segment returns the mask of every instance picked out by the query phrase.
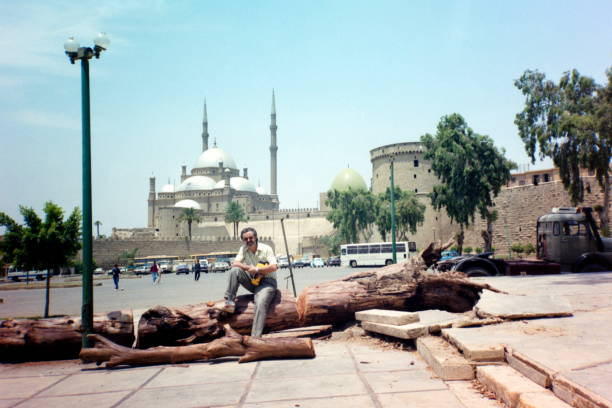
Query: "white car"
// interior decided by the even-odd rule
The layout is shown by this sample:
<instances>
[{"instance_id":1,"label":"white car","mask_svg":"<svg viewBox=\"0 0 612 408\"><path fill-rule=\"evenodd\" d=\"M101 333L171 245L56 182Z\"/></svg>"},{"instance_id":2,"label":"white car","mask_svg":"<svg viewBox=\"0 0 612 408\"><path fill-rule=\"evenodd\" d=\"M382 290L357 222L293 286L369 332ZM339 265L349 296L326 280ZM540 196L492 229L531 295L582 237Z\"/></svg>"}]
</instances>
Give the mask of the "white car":
<instances>
[{"instance_id":1,"label":"white car","mask_svg":"<svg viewBox=\"0 0 612 408\"><path fill-rule=\"evenodd\" d=\"M215 261L212 267L211 272L224 272L230 269L230 266L228 262L222 261L217 261L216 263Z\"/></svg>"},{"instance_id":2,"label":"white car","mask_svg":"<svg viewBox=\"0 0 612 408\"><path fill-rule=\"evenodd\" d=\"M278 260L278 267L283 268L287 268L289 265L288 258L286 257L279 257Z\"/></svg>"},{"instance_id":3,"label":"white car","mask_svg":"<svg viewBox=\"0 0 612 408\"><path fill-rule=\"evenodd\" d=\"M311 267L324 267L325 265L325 263L322 258L316 257L318 258L313 258L311 262Z\"/></svg>"}]
</instances>

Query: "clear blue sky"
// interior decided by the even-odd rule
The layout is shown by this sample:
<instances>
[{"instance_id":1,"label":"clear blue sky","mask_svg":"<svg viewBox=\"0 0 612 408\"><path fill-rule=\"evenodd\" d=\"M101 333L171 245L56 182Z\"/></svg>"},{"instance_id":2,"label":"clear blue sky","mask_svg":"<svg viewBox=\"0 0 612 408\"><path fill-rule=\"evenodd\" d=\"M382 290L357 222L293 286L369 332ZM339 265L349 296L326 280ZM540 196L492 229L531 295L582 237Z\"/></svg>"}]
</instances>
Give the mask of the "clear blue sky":
<instances>
[{"instance_id":1,"label":"clear blue sky","mask_svg":"<svg viewBox=\"0 0 612 408\"><path fill-rule=\"evenodd\" d=\"M232 155L240 168L249 167L249 177L269 191L269 119L272 88L276 90L278 133L278 190L282 208L317 206L319 192L327 190L334 176L347 165L361 173L368 183L371 176L370 149L386 144L417 140L425 132L433 133L441 115L460 112L476 132L489 135L518 164L529 162L514 124L514 115L522 109L523 99L513 83L525 69L538 69L556 81L564 71L574 68L604 84L606 67L612 66L612 1L590 1L215 1L0 1L0 210L19 219L18 204L40 208L49 199L69 210L81 203L80 66L71 66L63 52L63 41L72 35L83 45L90 45L97 32L106 31L111 41L109 50L91 64L93 176L93 218L102 222L101 232L108 234L112 227L145 227L149 176L156 175L158 191L168 180L179 183L181 164L191 168L201 151L202 104L207 98L210 136Z\"/></svg>"}]
</instances>

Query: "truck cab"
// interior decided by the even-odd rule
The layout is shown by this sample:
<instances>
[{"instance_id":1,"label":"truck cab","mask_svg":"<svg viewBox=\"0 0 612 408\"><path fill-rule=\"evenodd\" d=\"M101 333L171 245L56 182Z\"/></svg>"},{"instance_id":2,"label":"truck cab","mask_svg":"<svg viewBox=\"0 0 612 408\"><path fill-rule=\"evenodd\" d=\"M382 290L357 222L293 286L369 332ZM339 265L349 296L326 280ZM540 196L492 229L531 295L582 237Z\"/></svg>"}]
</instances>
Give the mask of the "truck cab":
<instances>
[{"instance_id":1,"label":"truck cab","mask_svg":"<svg viewBox=\"0 0 612 408\"><path fill-rule=\"evenodd\" d=\"M612 270L612 238L601 238L592 214L592 209L588 207L580 208L572 207L553 208L551 213L539 217L537 223L537 257L545 261L559 263L562 271L575 272L588 272Z\"/></svg>"}]
</instances>

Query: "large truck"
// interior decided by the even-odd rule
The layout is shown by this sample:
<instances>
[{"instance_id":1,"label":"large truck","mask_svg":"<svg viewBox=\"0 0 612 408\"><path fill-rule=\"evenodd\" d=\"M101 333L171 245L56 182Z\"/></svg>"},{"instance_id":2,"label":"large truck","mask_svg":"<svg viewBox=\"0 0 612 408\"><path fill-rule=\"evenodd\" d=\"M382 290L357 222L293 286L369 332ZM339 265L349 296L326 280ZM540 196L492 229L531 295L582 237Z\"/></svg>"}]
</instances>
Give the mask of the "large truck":
<instances>
[{"instance_id":1,"label":"large truck","mask_svg":"<svg viewBox=\"0 0 612 408\"><path fill-rule=\"evenodd\" d=\"M443 261L437 263L436 267L438 271L454 270L466 273L469 277L480 276L534 274L550 274L566 272L589 272L612 271L612 239L601 237L590 207L561 207L552 209L551 213L539 217L536 226L536 255L538 260L506 260L492 258L493 252L485 253L474 256L463 256Z\"/></svg>"}]
</instances>

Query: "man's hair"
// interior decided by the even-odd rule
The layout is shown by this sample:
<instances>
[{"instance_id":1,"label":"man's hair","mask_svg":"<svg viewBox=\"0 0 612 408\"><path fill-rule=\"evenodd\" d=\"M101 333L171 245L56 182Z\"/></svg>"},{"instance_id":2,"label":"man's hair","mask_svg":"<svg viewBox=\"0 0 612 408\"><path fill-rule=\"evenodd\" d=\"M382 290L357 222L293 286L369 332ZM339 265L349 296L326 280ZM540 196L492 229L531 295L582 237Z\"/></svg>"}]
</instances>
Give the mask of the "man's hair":
<instances>
[{"instance_id":1,"label":"man's hair","mask_svg":"<svg viewBox=\"0 0 612 408\"><path fill-rule=\"evenodd\" d=\"M252 232L255 238L256 243L258 243L258 237L257 233L255 229L251 227L246 227L242 229L240 234L241 240L243 236L243 235L248 232Z\"/></svg>"}]
</instances>

